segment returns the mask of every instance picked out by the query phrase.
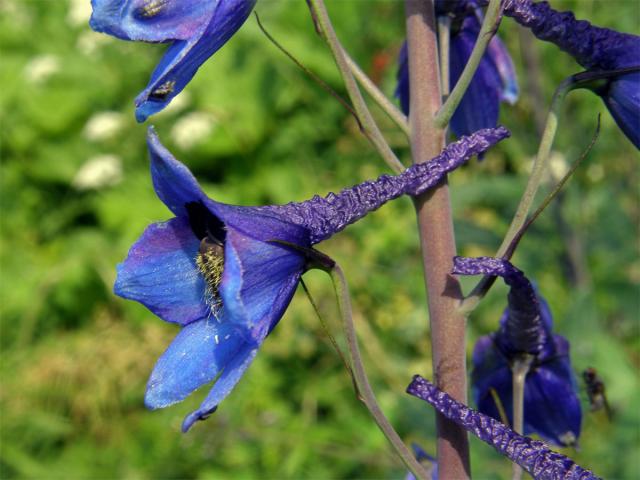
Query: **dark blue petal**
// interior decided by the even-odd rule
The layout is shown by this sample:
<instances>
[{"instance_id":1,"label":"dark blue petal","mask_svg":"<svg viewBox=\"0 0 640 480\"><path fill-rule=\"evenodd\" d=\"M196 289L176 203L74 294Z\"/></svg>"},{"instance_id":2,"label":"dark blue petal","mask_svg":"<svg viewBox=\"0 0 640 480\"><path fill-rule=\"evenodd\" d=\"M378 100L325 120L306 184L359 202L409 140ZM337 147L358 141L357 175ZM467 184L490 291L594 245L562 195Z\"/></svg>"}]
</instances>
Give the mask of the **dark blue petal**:
<instances>
[{"instance_id":1,"label":"dark blue petal","mask_svg":"<svg viewBox=\"0 0 640 480\"><path fill-rule=\"evenodd\" d=\"M400 103L401 109L405 115L409 115L410 94L409 93L409 75L408 56L407 43L405 40L400 50L398 60L397 85L394 95L399 99Z\"/></svg>"},{"instance_id":2,"label":"dark blue petal","mask_svg":"<svg viewBox=\"0 0 640 480\"><path fill-rule=\"evenodd\" d=\"M184 420L182 426L182 431L186 433L196 421L205 419L215 411L222 400L228 396L252 362L257 353L259 345L248 346L250 344L245 344L224 368L222 373L199 408L195 411L189 414Z\"/></svg>"},{"instance_id":3,"label":"dark blue petal","mask_svg":"<svg viewBox=\"0 0 640 480\"><path fill-rule=\"evenodd\" d=\"M174 157L161 143L154 129L150 127L148 131L147 139L151 160L151 172L153 185L158 196L169 209L177 216L187 218L188 214L185 204L202 202L210 211L214 215L225 224L226 228L238 230L254 238L266 241L273 240L279 240L303 246L310 246L309 233L304 227L290 222L265 207L248 207L229 205L213 201L204 194L195 178L188 168Z\"/></svg>"},{"instance_id":4,"label":"dark blue petal","mask_svg":"<svg viewBox=\"0 0 640 480\"><path fill-rule=\"evenodd\" d=\"M157 362L149 380L145 397L146 407L153 409L162 408L182 400L199 387L212 381L222 370L226 370L234 358L248 350L248 345L236 327L229 323L211 317L191 323L183 328Z\"/></svg>"},{"instance_id":5,"label":"dark blue petal","mask_svg":"<svg viewBox=\"0 0 640 480\"><path fill-rule=\"evenodd\" d=\"M187 220L180 218L173 218L167 222L153 224L148 227L138 241L132 246L125 261L119 265L114 290L117 295L140 302L164 320L185 325L208 314L208 308L203 301L205 286L202 276L198 271L195 261L199 246L199 241L193 234Z\"/></svg>"},{"instance_id":6,"label":"dark blue petal","mask_svg":"<svg viewBox=\"0 0 640 480\"><path fill-rule=\"evenodd\" d=\"M495 390L502 403L502 407L506 410L511 411L511 397L505 398L505 393L510 395L512 382L510 367L504 355L500 352L495 344L492 336L487 335L480 338L475 345L473 355L473 368L471 376L472 386L472 393L474 401L480 411L497 419L501 419L497 405L490 389Z\"/></svg>"},{"instance_id":7,"label":"dark blue petal","mask_svg":"<svg viewBox=\"0 0 640 480\"><path fill-rule=\"evenodd\" d=\"M604 101L611 114L620 128L636 147L640 150L640 72L625 75L611 82L610 86L603 98ZM640 54L636 59L636 63L640 64Z\"/></svg>"},{"instance_id":8,"label":"dark blue petal","mask_svg":"<svg viewBox=\"0 0 640 480\"><path fill-rule=\"evenodd\" d=\"M93 30L109 34L125 40L156 42L164 42L191 38L205 28L219 1L185 0L92 0L92 15L90 21L90 25Z\"/></svg>"},{"instance_id":9,"label":"dark blue petal","mask_svg":"<svg viewBox=\"0 0 640 480\"><path fill-rule=\"evenodd\" d=\"M154 130L151 126L148 130L147 140L151 161L151 175L154 188L161 201L178 217L189 218L185 205L194 202L202 202L207 198L193 175L186 166L173 157L169 151L161 144Z\"/></svg>"},{"instance_id":10,"label":"dark blue petal","mask_svg":"<svg viewBox=\"0 0 640 480\"><path fill-rule=\"evenodd\" d=\"M496 126L499 115L499 106L503 91L502 79L487 51L483 57L476 72L451 120L451 128L456 136L462 136L483 128L491 128ZM450 47L450 78L451 90L455 86L470 56L480 30L480 24L476 16L470 15L464 18L461 30L451 38Z\"/></svg>"},{"instance_id":11,"label":"dark blue petal","mask_svg":"<svg viewBox=\"0 0 640 480\"><path fill-rule=\"evenodd\" d=\"M524 416L524 433L536 433L548 441L561 446L575 445L580 434L581 426L581 408L579 399L577 395L576 381L571 368L569 357L565 355L557 357L534 368L532 372L527 375L525 387Z\"/></svg>"},{"instance_id":12,"label":"dark blue petal","mask_svg":"<svg viewBox=\"0 0 640 480\"><path fill-rule=\"evenodd\" d=\"M230 229L227 233L225 248L225 268L222 281L221 292L227 320L253 330L253 338L260 339L273 329L283 314L291 300L305 266L305 258L297 251L281 245L257 240L234 229Z\"/></svg>"},{"instance_id":13,"label":"dark blue petal","mask_svg":"<svg viewBox=\"0 0 640 480\"><path fill-rule=\"evenodd\" d=\"M524 434L536 433L550 442L564 446L575 443L580 435L581 412L580 403L576 393L577 389L575 377L572 372L568 355L568 343L562 336L554 335L554 355L547 358L539 358L535 360L525 382L524 417ZM476 345L473 356L472 389L474 399L479 411L496 419L502 420L490 389L495 390L509 421L513 420L512 374L505 358L488 335L480 339Z\"/></svg>"},{"instance_id":14,"label":"dark blue petal","mask_svg":"<svg viewBox=\"0 0 640 480\"><path fill-rule=\"evenodd\" d=\"M167 51L154 71L146 88L136 99L136 117L139 122L145 121L147 117L163 109L185 86L191 79L202 64L229 40L245 21L253 8L256 0L219 0L206 28L201 29L188 39L176 41Z\"/></svg>"}]
</instances>

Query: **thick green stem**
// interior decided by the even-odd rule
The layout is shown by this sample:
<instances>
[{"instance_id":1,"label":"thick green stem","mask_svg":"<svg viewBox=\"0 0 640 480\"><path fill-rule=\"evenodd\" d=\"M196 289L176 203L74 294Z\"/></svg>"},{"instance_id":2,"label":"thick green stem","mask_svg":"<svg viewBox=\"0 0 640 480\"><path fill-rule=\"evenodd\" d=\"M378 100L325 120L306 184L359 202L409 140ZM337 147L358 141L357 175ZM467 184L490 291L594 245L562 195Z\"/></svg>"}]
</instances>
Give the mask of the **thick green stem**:
<instances>
[{"instance_id":1,"label":"thick green stem","mask_svg":"<svg viewBox=\"0 0 640 480\"><path fill-rule=\"evenodd\" d=\"M347 52L343 50L348 66L358 82L377 104L402 131L409 137L410 131L407 118L387 97L362 70L356 62L349 56Z\"/></svg>"},{"instance_id":2,"label":"thick green stem","mask_svg":"<svg viewBox=\"0 0 640 480\"><path fill-rule=\"evenodd\" d=\"M434 118L434 123L437 128L444 128L449 122L462 99L478 67L488 45L496 31L500 20L500 0L490 0L476 43L462 73L453 90Z\"/></svg>"},{"instance_id":3,"label":"thick green stem","mask_svg":"<svg viewBox=\"0 0 640 480\"><path fill-rule=\"evenodd\" d=\"M523 433L524 413L524 399L526 374L528 374L533 357L527 354L524 354L516 359L511 366L512 374L513 415L513 422L512 429L518 433ZM518 464L514 463L512 473L512 480L520 480L522 476L522 469Z\"/></svg>"},{"instance_id":4,"label":"thick green stem","mask_svg":"<svg viewBox=\"0 0 640 480\"><path fill-rule=\"evenodd\" d=\"M445 178L438 186L415 199L422 253L431 329L432 363L438 387L450 394L459 401L466 403L467 395L466 372L466 319L455 310L462 297L459 282L451 276L452 260L456 253L450 198L447 182ZM407 41L409 66L411 145L414 163L436 156L444 146L444 129L435 127L433 118L441 105L441 96L434 5L434 0L406 0ZM439 478L462 480L470 477L470 469L467 433L463 428L438 414L436 418Z\"/></svg>"},{"instance_id":5,"label":"thick green stem","mask_svg":"<svg viewBox=\"0 0 640 480\"><path fill-rule=\"evenodd\" d=\"M339 265L335 264L328 272L330 274L338 301L338 305L346 337L351 370L357 387L357 393L366 406L381 430L400 458L417 479L427 480L427 473L403 442L378 405L375 395L370 385L360 354L355 326L353 321L351 301L345 276Z\"/></svg>"},{"instance_id":6,"label":"thick green stem","mask_svg":"<svg viewBox=\"0 0 640 480\"><path fill-rule=\"evenodd\" d=\"M389 166L397 173L404 171L405 167L390 148L372 116L364 100L349 66L342 46L333 27L323 0L308 0L316 26L328 44L331 50L354 108L362 126L363 132L375 147Z\"/></svg>"}]
</instances>

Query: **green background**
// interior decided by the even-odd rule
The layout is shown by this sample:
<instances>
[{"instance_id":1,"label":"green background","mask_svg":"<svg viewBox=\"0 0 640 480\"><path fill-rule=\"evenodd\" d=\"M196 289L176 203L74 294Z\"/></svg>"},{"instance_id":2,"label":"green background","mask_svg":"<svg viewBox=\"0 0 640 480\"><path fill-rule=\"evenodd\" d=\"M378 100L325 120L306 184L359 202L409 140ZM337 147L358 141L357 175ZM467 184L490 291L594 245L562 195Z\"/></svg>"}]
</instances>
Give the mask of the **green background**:
<instances>
[{"instance_id":1,"label":"green background","mask_svg":"<svg viewBox=\"0 0 640 480\"><path fill-rule=\"evenodd\" d=\"M301 290L247 373L216 414L184 435L178 431L183 417L200 403L206 391L198 391L182 403L160 411L146 411L142 403L146 380L155 361L177 331L141 306L112 295L116 264L148 224L171 216L155 196L149 179L144 126L134 123L133 98L144 86L164 47L124 42L88 30L88 1L0 0L1 278L1 420L0 478L401 478L405 473L353 392L349 377ZM639 218L637 152L617 128L598 97L581 91L570 94L564 110L553 162L556 172L566 168L589 143L599 111L603 113L601 138L558 202L545 212L523 241L513 261L535 281L554 312L557 332L570 339L575 372L594 365L605 380L614 415L610 423L602 412L589 413L583 388L580 393L585 409L580 451L564 451L605 478L639 478L638 286L640 267L637 251ZM346 111L269 43L251 17L234 38L202 68L171 109L150 119L166 146L192 169L212 198L226 202L250 205L305 200L388 172ZM402 392L415 372L431 378L429 331L414 211L410 200L400 198L319 247L342 265L348 276L366 365L381 405L403 438L435 453L433 411ZM524 72L520 58L521 38L514 23L506 18L500 32L517 64L522 94L517 105L502 107L501 119L514 137L451 176L458 248L463 255L492 255L513 213L538 143L533 108L544 110L557 83L580 68L551 44L531 43L543 59L541 72ZM395 58L404 34L402 1L328 1L337 32L352 55L390 96L394 90ZM269 31L295 56L344 95L330 52L316 35L303 1L260 0L256 8ZM639 9L635 0L603 1L552 2L602 26L633 32L640 31ZM506 300L506 288L499 282L469 320L468 353L477 337L495 329ZM511 466L488 446L471 439L475 478L508 478ZM304 277L331 330L339 337L339 325L328 277L312 272ZM88 188L78 173L89 160L106 155L108 164L122 168L110 184ZM410 161L405 138L375 106L373 111L392 146L405 161ZM544 105L532 100L529 83L536 77L543 83ZM467 292L475 279L462 279Z\"/></svg>"}]
</instances>

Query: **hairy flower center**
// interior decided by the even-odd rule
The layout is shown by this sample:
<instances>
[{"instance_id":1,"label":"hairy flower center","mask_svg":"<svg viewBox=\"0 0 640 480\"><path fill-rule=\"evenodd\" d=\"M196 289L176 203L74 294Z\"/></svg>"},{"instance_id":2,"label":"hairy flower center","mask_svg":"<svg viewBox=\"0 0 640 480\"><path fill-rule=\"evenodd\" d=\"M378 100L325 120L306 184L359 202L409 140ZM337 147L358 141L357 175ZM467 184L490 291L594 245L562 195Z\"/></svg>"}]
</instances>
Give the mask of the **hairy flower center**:
<instances>
[{"instance_id":1,"label":"hairy flower center","mask_svg":"<svg viewBox=\"0 0 640 480\"><path fill-rule=\"evenodd\" d=\"M137 16L144 18L150 18L155 16L159 14L163 10L167 3L167 0L147 0L144 5L138 8L136 12Z\"/></svg>"},{"instance_id":2,"label":"hairy flower center","mask_svg":"<svg viewBox=\"0 0 640 480\"><path fill-rule=\"evenodd\" d=\"M222 274L224 266L224 245L211 237L204 237L201 241L198 253L196 257L196 265L203 276L207 285L205 295L205 300L210 308L213 315L217 317L219 311L222 306L222 299L220 295L219 289L222 278Z\"/></svg>"}]
</instances>

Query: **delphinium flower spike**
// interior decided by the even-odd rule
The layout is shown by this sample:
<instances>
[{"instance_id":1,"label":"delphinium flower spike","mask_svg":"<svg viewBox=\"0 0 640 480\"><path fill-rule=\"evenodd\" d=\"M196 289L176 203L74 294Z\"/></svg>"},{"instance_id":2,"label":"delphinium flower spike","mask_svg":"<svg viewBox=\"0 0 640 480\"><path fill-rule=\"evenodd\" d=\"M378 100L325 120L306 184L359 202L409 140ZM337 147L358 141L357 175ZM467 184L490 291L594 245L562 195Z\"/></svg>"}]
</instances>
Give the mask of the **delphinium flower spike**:
<instances>
[{"instance_id":1,"label":"delphinium flower spike","mask_svg":"<svg viewBox=\"0 0 640 480\"><path fill-rule=\"evenodd\" d=\"M136 98L136 117L139 122L145 121L147 117L165 108L169 103L186 85L205 61L227 42L246 20L257 0L91 0L93 10L90 23L92 29L126 40L160 43L173 42L154 71L147 86Z\"/></svg>"},{"instance_id":2,"label":"delphinium flower spike","mask_svg":"<svg viewBox=\"0 0 640 480\"><path fill-rule=\"evenodd\" d=\"M131 249L127 258L119 265L114 291L120 296L141 302L162 319L181 325L182 329L156 365L148 383L145 404L151 408L162 408L182 400L197 388L218 378L201 406L186 418L182 426L185 432L197 420L206 418L231 391L249 366L265 338L280 320L294 293L301 275L308 267L310 247L335 233L392 199L404 194L417 195L438 183L445 174L510 134L504 127L481 131L450 145L434 160L413 166L398 176L381 176L378 180L364 183L325 198L315 197L309 201L278 206L248 207L223 204L207 197L187 167L174 158L150 128L148 137L153 185L157 195L176 216L168 221L150 225Z\"/></svg>"},{"instance_id":3,"label":"delphinium flower spike","mask_svg":"<svg viewBox=\"0 0 640 480\"><path fill-rule=\"evenodd\" d=\"M595 26L584 20L577 20L572 12L559 12L550 7L546 1L536 3L531 0L505 0L503 4L504 14L514 19L522 25L530 29L537 38L551 42L574 57L579 64L591 72L613 71L631 67L640 67L640 36L616 31ZM605 79L598 79L586 85L602 98L617 124L636 147L640 149L640 70Z\"/></svg>"},{"instance_id":4,"label":"delphinium flower spike","mask_svg":"<svg viewBox=\"0 0 640 480\"><path fill-rule=\"evenodd\" d=\"M455 257L453 273L461 275L498 275L511 287L508 296L508 306L502 316L498 331L490 335L481 337L474 348L473 361L472 384L474 399L480 411L498 419L499 409L491 393L493 389L500 399L510 422L513 422L511 365L525 354L531 356L531 364L525 380L524 407L524 434L536 433L551 442L563 446L575 444L580 434L581 418L581 409L577 391L577 383L571 368L568 342L564 337L552 333L552 318L547 304L539 295L523 273L506 260L487 257L471 258Z\"/></svg>"},{"instance_id":5,"label":"delphinium flower spike","mask_svg":"<svg viewBox=\"0 0 640 480\"><path fill-rule=\"evenodd\" d=\"M543 443L518 434L500 422L457 401L428 381L416 374L407 389L408 393L421 399L432 405L440 414L462 426L481 440L491 445L500 453L519 465L536 480L597 480L599 477L578 465L569 458L551 450Z\"/></svg>"},{"instance_id":6,"label":"delphinium flower spike","mask_svg":"<svg viewBox=\"0 0 640 480\"><path fill-rule=\"evenodd\" d=\"M496 36L490 42L486 52L461 102L451 120L451 128L456 136L466 135L479 129L493 127L498 123L500 101L505 101L512 104L518 99L518 88L514 67L508 52L500 39ZM470 56L481 28L482 14L475 0L461 0L453 1L437 0L436 5L436 15L450 15L452 19L450 41L450 87L454 88ZM409 71L406 41L400 50L396 93L404 113L409 115Z\"/></svg>"}]
</instances>

